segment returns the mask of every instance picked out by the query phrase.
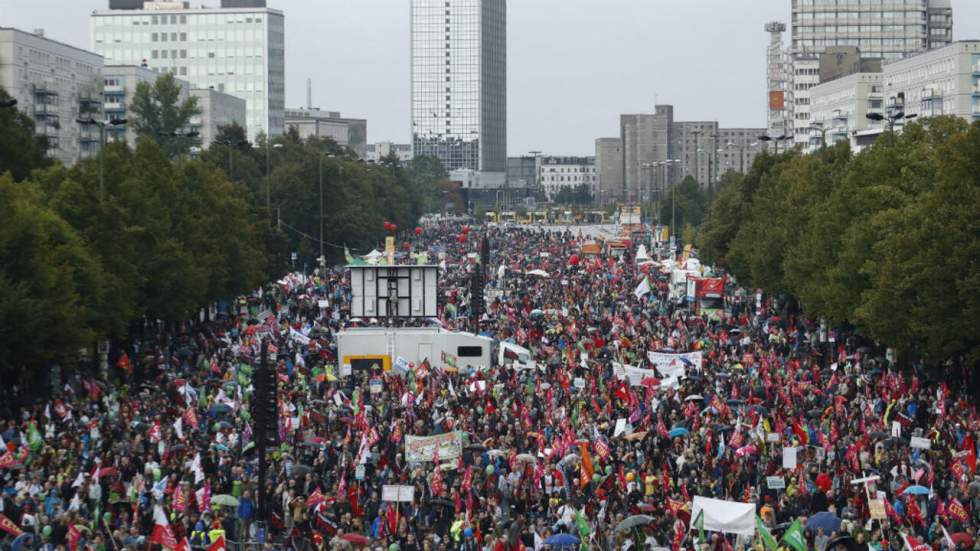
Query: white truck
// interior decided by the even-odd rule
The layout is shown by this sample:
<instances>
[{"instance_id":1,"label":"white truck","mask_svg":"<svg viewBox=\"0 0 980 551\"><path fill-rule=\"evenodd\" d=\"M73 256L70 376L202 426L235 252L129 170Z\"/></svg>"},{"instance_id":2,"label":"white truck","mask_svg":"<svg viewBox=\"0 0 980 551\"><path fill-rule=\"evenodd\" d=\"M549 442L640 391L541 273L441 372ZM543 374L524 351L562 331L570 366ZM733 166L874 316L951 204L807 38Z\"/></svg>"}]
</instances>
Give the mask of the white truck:
<instances>
[{"instance_id":1,"label":"white truck","mask_svg":"<svg viewBox=\"0 0 980 551\"><path fill-rule=\"evenodd\" d=\"M466 369L470 367L480 370L489 369L492 365L493 339L464 332L454 332L439 328L383 328L370 327L345 329L338 334L338 354L341 377L346 376L356 370L371 370L375 365L387 372L392 369L405 370L410 363L419 366L425 359L434 367L446 369Z\"/></svg>"}]
</instances>

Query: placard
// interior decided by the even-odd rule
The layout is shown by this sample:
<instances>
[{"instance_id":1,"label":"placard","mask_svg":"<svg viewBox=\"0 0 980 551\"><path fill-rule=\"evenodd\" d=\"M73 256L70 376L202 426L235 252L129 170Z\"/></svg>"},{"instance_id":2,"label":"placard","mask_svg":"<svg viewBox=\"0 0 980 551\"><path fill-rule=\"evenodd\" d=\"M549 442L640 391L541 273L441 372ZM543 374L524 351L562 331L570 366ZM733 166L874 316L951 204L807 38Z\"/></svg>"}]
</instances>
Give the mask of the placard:
<instances>
[{"instance_id":1,"label":"placard","mask_svg":"<svg viewBox=\"0 0 980 551\"><path fill-rule=\"evenodd\" d=\"M383 384L381 379L374 379L370 380L369 386L369 390L371 394L379 394L382 392Z\"/></svg>"},{"instance_id":2,"label":"placard","mask_svg":"<svg viewBox=\"0 0 980 551\"><path fill-rule=\"evenodd\" d=\"M896 421L892 421L891 428L891 436L896 438L901 437L901 426L900 422Z\"/></svg>"},{"instance_id":3,"label":"placard","mask_svg":"<svg viewBox=\"0 0 980 551\"><path fill-rule=\"evenodd\" d=\"M580 389L584 389L586 385L585 379L580 377L576 377L574 380L574 384L575 388Z\"/></svg>"},{"instance_id":4,"label":"placard","mask_svg":"<svg viewBox=\"0 0 980 551\"><path fill-rule=\"evenodd\" d=\"M870 517L873 519L885 520L887 517L883 499L872 499L868 502Z\"/></svg>"},{"instance_id":5,"label":"placard","mask_svg":"<svg viewBox=\"0 0 980 551\"><path fill-rule=\"evenodd\" d=\"M318 307L321 309L325 309L329 307L329 301L327 300L318 300Z\"/></svg>"},{"instance_id":6,"label":"placard","mask_svg":"<svg viewBox=\"0 0 980 551\"><path fill-rule=\"evenodd\" d=\"M797 447L784 447L783 452L782 467L788 469L792 470L796 469L797 465Z\"/></svg>"},{"instance_id":7,"label":"placard","mask_svg":"<svg viewBox=\"0 0 980 551\"><path fill-rule=\"evenodd\" d=\"M786 487L785 478L778 476L767 476L766 479L768 488L773 490L778 489L785 489Z\"/></svg>"},{"instance_id":8,"label":"placard","mask_svg":"<svg viewBox=\"0 0 980 551\"><path fill-rule=\"evenodd\" d=\"M362 482L365 478L365 468L363 464L358 464L355 469L355 479Z\"/></svg>"},{"instance_id":9,"label":"placard","mask_svg":"<svg viewBox=\"0 0 980 551\"><path fill-rule=\"evenodd\" d=\"M411 485L384 485L382 491L382 501L391 502L406 502L411 503L414 499L414 495L415 487Z\"/></svg>"},{"instance_id":10,"label":"placard","mask_svg":"<svg viewBox=\"0 0 980 551\"><path fill-rule=\"evenodd\" d=\"M781 437L779 433L767 433L766 438L766 442L773 443L779 442L781 439Z\"/></svg>"},{"instance_id":11,"label":"placard","mask_svg":"<svg viewBox=\"0 0 980 551\"><path fill-rule=\"evenodd\" d=\"M910 437L910 447L918 449L931 449L931 442L928 438L918 437Z\"/></svg>"},{"instance_id":12,"label":"placard","mask_svg":"<svg viewBox=\"0 0 980 551\"><path fill-rule=\"evenodd\" d=\"M452 432L429 436L405 436L405 459L409 462L422 462L433 461L435 449L438 445L439 460L457 459L461 454L463 434L460 430Z\"/></svg>"},{"instance_id":13,"label":"placard","mask_svg":"<svg viewBox=\"0 0 980 551\"><path fill-rule=\"evenodd\" d=\"M623 433L625 433L627 420L624 418L619 418L616 422L614 433L613 437L616 437Z\"/></svg>"}]
</instances>

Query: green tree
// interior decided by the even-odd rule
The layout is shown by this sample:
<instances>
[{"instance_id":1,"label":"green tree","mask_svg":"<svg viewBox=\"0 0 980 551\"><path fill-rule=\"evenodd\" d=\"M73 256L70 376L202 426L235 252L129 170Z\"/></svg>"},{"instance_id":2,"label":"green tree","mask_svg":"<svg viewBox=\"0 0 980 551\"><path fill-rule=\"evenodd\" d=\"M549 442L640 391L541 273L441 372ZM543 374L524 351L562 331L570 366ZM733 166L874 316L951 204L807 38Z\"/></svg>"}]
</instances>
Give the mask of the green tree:
<instances>
[{"instance_id":1,"label":"green tree","mask_svg":"<svg viewBox=\"0 0 980 551\"><path fill-rule=\"evenodd\" d=\"M0 175L10 171L15 182L28 178L32 170L49 165L51 162L46 155L48 143L45 137L36 135L33 121L25 114L14 107L0 109L0 126L3 130L0 134ZM12 97L0 86L0 102L8 101Z\"/></svg>"},{"instance_id":2,"label":"green tree","mask_svg":"<svg viewBox=\"0 0 980 551\"><path fill-rule=\"evenodd\" d=\"M590 188L587 184L581 184L574 187L562 187L559 192L555 195L554 202L558 204L571 205L580 205L591 204L593 200Z\"/></svg>"},{"instance_id":3,"label":"green tree","mask_svg":"<svg viewBox=\"0 0 980 551\"><path fill-rule=\"evenodd\" d=\"M91 327L92 306L104 292L101 268L81 237L63 220L44 204L43 198L33 187L16 184L7 176L0 176L0 237L0 368L8 381L13 380L26 369L54 359L66 359L76 354L78 349L93 344L95 333Z\"/></svg>"},{"instance_id":4,"label":"green tree","mask_svg":"<svg viewBox=\"0 0 980 551\"><path fill-rule=\"evenodd\" d=\"M166 154L171 158L187 153L196 140L186 135L192 118L201 113L196 97L190 97L180 102L182 88L172 73L163 73L152 85L144 81L137 85L130 107L131 119L128 123L140 137L146 137L158 142Z\"/></svg>"}]
</instances>

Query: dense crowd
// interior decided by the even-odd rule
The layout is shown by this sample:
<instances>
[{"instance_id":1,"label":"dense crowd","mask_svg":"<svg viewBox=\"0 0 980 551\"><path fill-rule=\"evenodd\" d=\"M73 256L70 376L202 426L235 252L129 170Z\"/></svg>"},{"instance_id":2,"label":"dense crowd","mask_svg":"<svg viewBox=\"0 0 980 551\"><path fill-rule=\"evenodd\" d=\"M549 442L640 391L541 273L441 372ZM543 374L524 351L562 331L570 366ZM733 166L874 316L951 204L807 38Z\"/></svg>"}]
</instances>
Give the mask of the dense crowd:
<instances>
[{"instance_id":1,"label":"dense crowd","mask_svg":"<svg viewBox=\"0 0 980 551\"><path fill-rule=\"evenodd\" d=\"M631 248L621 257L582 254L582 233L482 227L466 232L456 223L428 224L408 245L442 267L440 316L424 323L486 335L528 349L534 362L510 362L476 370L462 358L452 368L436 357L401 370L360 370L341 376L335 335L346 327L380 322L349 317L349 279L342 267L309 276L292 274L234 305L228 314L131 342L114 353L109 381L74 371L53 399L27 407L0 427L4 446L1 526L12 549L170 549L237 547L284 549L367 547L392 551L509 550L547 548L765 550L825 551L838 545L857 550L979 549L980 481L976 469L978 431L975 398L962 391L956 366L895 365L873 344L843 330L828 344L818 325L775 298L728 285L722 319L712 319L669 297L669 262L637 265ZM259 349L264 339L275 352L279 386L279 436L267 478L268 523L262 519L250 401ZM692 504L701 498L754 504L758 525L752 537L711 529ZM460 432L459 453L420 462L406 461L405 438ZM480 261L487 269L487 313L473 320L468 280ZM679 377L655 369L652 353L700 352L700 362L684 361ZM410 501L383 500L385 485L413 486ZM472 258L484 234L492 244L489 259Z\"/></svg>"}]
</instances>

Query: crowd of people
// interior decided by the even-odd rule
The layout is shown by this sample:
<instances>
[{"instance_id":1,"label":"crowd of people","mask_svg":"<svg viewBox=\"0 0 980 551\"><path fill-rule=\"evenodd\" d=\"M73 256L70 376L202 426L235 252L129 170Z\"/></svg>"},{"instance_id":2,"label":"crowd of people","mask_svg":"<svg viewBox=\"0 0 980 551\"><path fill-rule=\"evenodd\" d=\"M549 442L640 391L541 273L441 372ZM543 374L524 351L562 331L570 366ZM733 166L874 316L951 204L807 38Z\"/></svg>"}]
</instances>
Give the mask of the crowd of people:
<instances>
[{"instance_id":1,"label":"crowd of people","mask_svg":"<svg viewBox=\"0 0 980 551\"><path fill-rule=\"evenodd\" d=\"M529 350L531 361L495 360L490 367L430 357L405 369L358 369L347 375L338 361L337 333L351 326L388 323L349 316L350 279L342 267L311 275L291 274L235 304L227 313L129 343L113 353L111 377L73 371L53 398L22 409L3 425L1 529L10 549L277 549L371 548L392 551L517 551L581 547L608 550L672 549L825 551L840 546L856 551L979 549L980 483L975 464L980 420L956 368L893 363L874 344L843 330L829 343L817 324L777 298L727 285L724 313L715 320L670 294L670 261L637 264L633 247L621 256L582 253L582 232L431 223L409 238L409 247L441 265L439 317L419 322L479 334ZM261 491L253 427L253 381L262 341L274 352L278 381L278 434ZM702 500L753 505L751 534L719 528ZM487 271L485 313L475 314L469 278L477 268ZM443 435L422 461L408 461L407 439ZM484 235L491 244L489 258L474 257ZM668 371L657 358L680 358Z\"/></svg>"}]
</instances>

